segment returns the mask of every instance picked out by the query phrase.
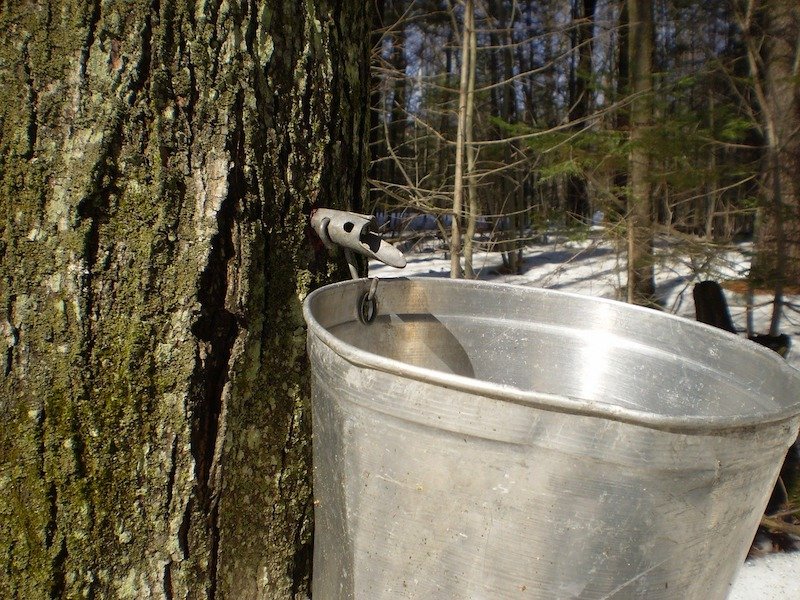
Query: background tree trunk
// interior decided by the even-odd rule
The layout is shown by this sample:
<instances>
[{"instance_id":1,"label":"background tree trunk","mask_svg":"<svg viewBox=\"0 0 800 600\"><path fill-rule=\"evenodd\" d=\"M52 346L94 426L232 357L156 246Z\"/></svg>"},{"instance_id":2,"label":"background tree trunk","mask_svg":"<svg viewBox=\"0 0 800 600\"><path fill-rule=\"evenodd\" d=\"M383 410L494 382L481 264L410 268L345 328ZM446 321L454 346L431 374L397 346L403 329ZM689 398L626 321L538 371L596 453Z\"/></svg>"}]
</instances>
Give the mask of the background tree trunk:
<instances>
[{"instance_id":1,"label":"background tree trunk","mask_svg":"<svg viewBox=\"0 0 800 600\"><path fill-rule=\"evenodd\" d=\"M450 278L463 278L463 272L461 263L462 253L462 230L464 195L464 180L465 142L467 122L467 112L469 97L469 91L468 84L471 70L475 66L470 64L471 53L470 46L472 38L471 31L474 26L474 0L465 0L463 18L463 26L461 36L461 61L459 85L458 118L454 175L453 202L451 229L449 246L451 265Z\"/></svg>"},{"instance_id":2,"label":"background tree trunk","mask_svg":"<svg viewBox=\"0 0 800 600\"><path fill-rule=\"evenodd\" d=\"M592 78L592 57L596 0L572 0L572 13L573 29L571 33L573 53L578 55L573 57L571 68L569 121L576 123L576 130L587 128L585 120L589 115ZM569 217L588 221L590 214L589 192L586 178L581 174L572 173L566 178L566 209Z\"/></svg>"},{"instance_id":3,"label":"background tree trunk","mask_svg":"<svg viewBox=\"0 0 800 600\"><path fill-rule=\"evenodd\" d=\"M652 186L650 179L650 151L647 147L646 133L653 121L652 72L654 33L652 0L628 0L629 29L628 38L628 47L630 71L630 88L633 95L630 111L630 141L627 220L628 246L628 301L639 304L651 304L654 299L655 287L653 253Z\"/></svg>"},{"instance_id":4,"label":"background tree trunk","mask_svg":"<svg viewBox=\"0 0 800 600\"><path fill-rule=\"evenodd\" d=\"M391 107L387 115L388 119L386 142L396 158L388 163L387 170L387 181L393 184L404 184L402 157L409 155L409 150L406 146L408 121L407 90L408 82L406 73L407 63L405 51L406 41L406 16L407 2L403 0L390 0L390 6L386 9L389 14L388 23L394 26L390 37L391 51L389 62L394 72L391 93Z\"/></svg>"},{"instance_id":5,"label":"background tree trunk","mask_svg":"<svg viewBox=\"0 0 800 600\"><path fill-rule=\"evenodd\" d=\"M370 91L370 155L383 158L387 155L386 138L384 127L384 121L386 94L378 69L371 70ZM382 52L383 29L386 25L386 0L375 0L372 17L371 36L371 62L380 64ZM369 178L373 181L386 181L387 164L382 160L375 160L370 162L369 171ZM370 207L378 207L382 194L377 194L370 199ZM373 187L372 192L378 192ZM385 209L385 203L380 208Z\"/></svg>"},{"instance_id":6,"label":"background tree trunk","mask_svg":"<svg viewBox=\"0 0 800 600\"><path fill-rule=\"evenodd\" d=\"M800 183L797 176L800 171L800 27L800 6L792 0L769 0L760 5L749 1L744 12L749 16L743 26L751 72L754 82L766 145L764 164L764 182L766 201L762 210L762 218L757 234L756 256L753 263L752 277L757 283L775 286L775 306L769 334L778 335L781 315L784 287L800 285Z\"/></svg>"},{"instance_id":7,"label":"background tree trunk","mask_svg":"<svg viewBox=\"0 0 800 600\"><path fill-rule=\"evenodd\" d=\"M463 249L464 259L464 277L470 279L476 278L473 263L474 237L477 229L478 207L476 176L476 165L477 151L473 143L474 139L475 119L475 86L477 55L477 40L474 11L472 6L471 26L469 30L469 71L468 75L464 140L464 150L466 157L466 170L465 175L467 190L467 218Z\"/></svg>"},{"instance_id":8,"label":"background tree trunk","mask_svg":"<svg viewBox=\"0 0 800 600\"><path fill-rule=\"evenodd\" d=\"M524 177L510 175L507 168L491 181L492 192L487 200L488 212L495 215L493 238L501 241L496 247L500 248L504 269L512 273L518 273L522 267L523 245L520 240L526 227L525 200L523 191L524 183L519 181ZM489 35L494 57L494 85L492 98L493 113L506 124L518 123L518 112L516 104L516 91L513 83L514 77L515 48L521 51L523 45L515 45L513 37L518 7L512 3L509 7L504 0L493 0L489 4L496 23ZM518 160L521 153L518 144L505 143L499 149L501 165L511 165ZM503 134L497 130L491 135L497 139ZM522 66L522 59L519 67L522 71L532 65ZM509 217L498 217L505 214Z\"/></svg>"},{"instance_id":9,"label":"background tree trunk","mask_svg":"<svg viewBox=\"0 0 800 600\"><path fill-rule=\"evenodd\" d=\"M311 551L310 448L301 297L335 270L308 243L306 218L314 204L358 208L365 191L368 86L369 2L271 0L263 3L46 2L5 4L0 12L0 268L0 410L5 418L0 433L0 595L4 598L292 598L307 589Z\"/></svg>"}]
</instances>

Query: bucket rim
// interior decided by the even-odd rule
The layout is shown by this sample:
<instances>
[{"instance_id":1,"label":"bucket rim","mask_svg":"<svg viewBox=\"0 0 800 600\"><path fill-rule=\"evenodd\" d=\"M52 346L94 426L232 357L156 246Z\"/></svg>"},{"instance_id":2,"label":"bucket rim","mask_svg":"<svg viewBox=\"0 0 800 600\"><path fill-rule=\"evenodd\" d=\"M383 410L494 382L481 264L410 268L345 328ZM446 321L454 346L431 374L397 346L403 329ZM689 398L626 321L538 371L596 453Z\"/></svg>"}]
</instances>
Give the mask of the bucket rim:
<instances>
[{"instance_id":1,"label":"bucket rim","mask_svg":"<svg viewBox=\"0 0 800 600\"><path fill-rule=\"evenodd\" d=\"M795 419L800 421L800 390L797 400L782 409L753 415L713 416L690 415L678 416L628 408L570 396L524 390L511 385L496 383L410 364L357 348L334 335L317 320L312 311L312 305L316 298L343 288L358 286L368 288L372 277L327 284L310 292L303 301L302 308L309 335L313 335L340 357L357 367L372 369L424 383L547 411L606 419L663 431L686 434L722 434L777 425ZM427 285L460 286L467 288L506 288L585 302L589 300L615 306L624 305L627 312L653 315L652 309L611 299L549 289L475 280L417 277L380 277L382 286L398 281L422 282ZM748 350L762 356L788 377L800 381L800 370L793 367L774 352L737 335L706 324L665 312L657 312L660 318L678 321L686 326L700 328L724 339L750 344Z\"/></svg>"}]
</instances>

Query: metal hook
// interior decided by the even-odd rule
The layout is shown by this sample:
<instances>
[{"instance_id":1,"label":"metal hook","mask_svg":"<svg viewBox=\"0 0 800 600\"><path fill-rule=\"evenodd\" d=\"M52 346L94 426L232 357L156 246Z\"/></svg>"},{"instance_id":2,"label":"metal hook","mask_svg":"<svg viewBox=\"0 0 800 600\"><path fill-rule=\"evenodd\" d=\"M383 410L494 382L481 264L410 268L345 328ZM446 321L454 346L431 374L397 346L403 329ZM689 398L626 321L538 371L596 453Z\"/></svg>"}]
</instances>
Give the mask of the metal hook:
<instances>
[{"instance_id":1,"label":"metal hook","mask_svg":"<svg viewBox=\"0 0 800 600\"><path fill-rule=\"evenodd\" d=\"M385 264L398 268L406 267L406 260L402 253L380 237L374 217L350 212L327 209L316 209L311 216L311 224L326 247L330 250L342 245L352 279L360 280L354 252L380 261ZM356 308L358 319L365 325L371 324L377 316L377 305L376 294L379 278L373 278L369 290L361 294Z\"/></svg>"},{"instance_id":2,"label":"metal hook","mask_svg":"<svg viewBox=\"0 0 800 600\"><path fill-rule=\"evenodd\" d=\"M331 250L337 246L343 246L351 274L354 279L359 279L353 252L378 260L383 263L398 268L406 267L406 259L399 250L381 238L377 230L377 225L374 217L351 212L320 208L312 212L311 219L311 224L326 247Z\"/></svg>"}]
</instances>

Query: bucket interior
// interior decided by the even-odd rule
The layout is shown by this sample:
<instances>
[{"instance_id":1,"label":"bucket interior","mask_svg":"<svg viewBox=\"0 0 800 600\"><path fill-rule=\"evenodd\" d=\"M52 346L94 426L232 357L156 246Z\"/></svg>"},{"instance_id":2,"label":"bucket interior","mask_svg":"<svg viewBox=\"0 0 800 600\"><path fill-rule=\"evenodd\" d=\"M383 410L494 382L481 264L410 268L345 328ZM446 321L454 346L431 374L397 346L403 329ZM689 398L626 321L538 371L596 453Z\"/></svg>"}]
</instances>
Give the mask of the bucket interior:
<instances>
[{"instance_id":1,"label":"bucket interior","mask_svg":"<svg viewBox=\"0 0 800 600\"><path fill-rule=\"evenodd\" d=\"M366 281L347 282L317 291L307 304L312 329L325 330L324 341L342 356L352 356L354 348L359 359L379 368L424 378L426 372L452 375L466 388L471 380L490 384L501 396L504 391L552 395L614 409L624 409L675 418L729 420L732 427L741 422L775 421L799 413L797 373L774 354L742 338L672 315L617 302L551 291L485 283L420 278L381 280L375 294L377 315L369 325L357 318L359 301L369 285Z\"/></svg>"}]
</instances>

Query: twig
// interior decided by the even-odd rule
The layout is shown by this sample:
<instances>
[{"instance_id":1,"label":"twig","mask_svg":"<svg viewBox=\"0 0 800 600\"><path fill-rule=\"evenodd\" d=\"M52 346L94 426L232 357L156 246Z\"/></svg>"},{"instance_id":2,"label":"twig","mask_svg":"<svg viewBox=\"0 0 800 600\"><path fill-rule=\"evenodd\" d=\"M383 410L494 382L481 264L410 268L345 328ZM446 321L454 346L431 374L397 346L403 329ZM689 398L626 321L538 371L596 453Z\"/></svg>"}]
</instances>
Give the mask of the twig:
<instances>
[{"instance_id":1,"label":"twig","mask_svg":"<svg viewBox=\"0 0 800 600\"><path fill-rule=\"evenodd\" d=\"M771 518L779 519L787 516L791 516L796 514L800 514L800 508L792 508L790 509L786 509L770 515L770 519Z\"/></svg>"},{"instance_id":2,"label":"twig","mask_svg":"<svg viewBox=\"0 0 800 600\"><path fill-rule=\"evenodd\" d=\"M785 522L773 517L764 516L761 520L761 525L770 530L800 536L800 525Z\"/></svg>"}]
</instances>

